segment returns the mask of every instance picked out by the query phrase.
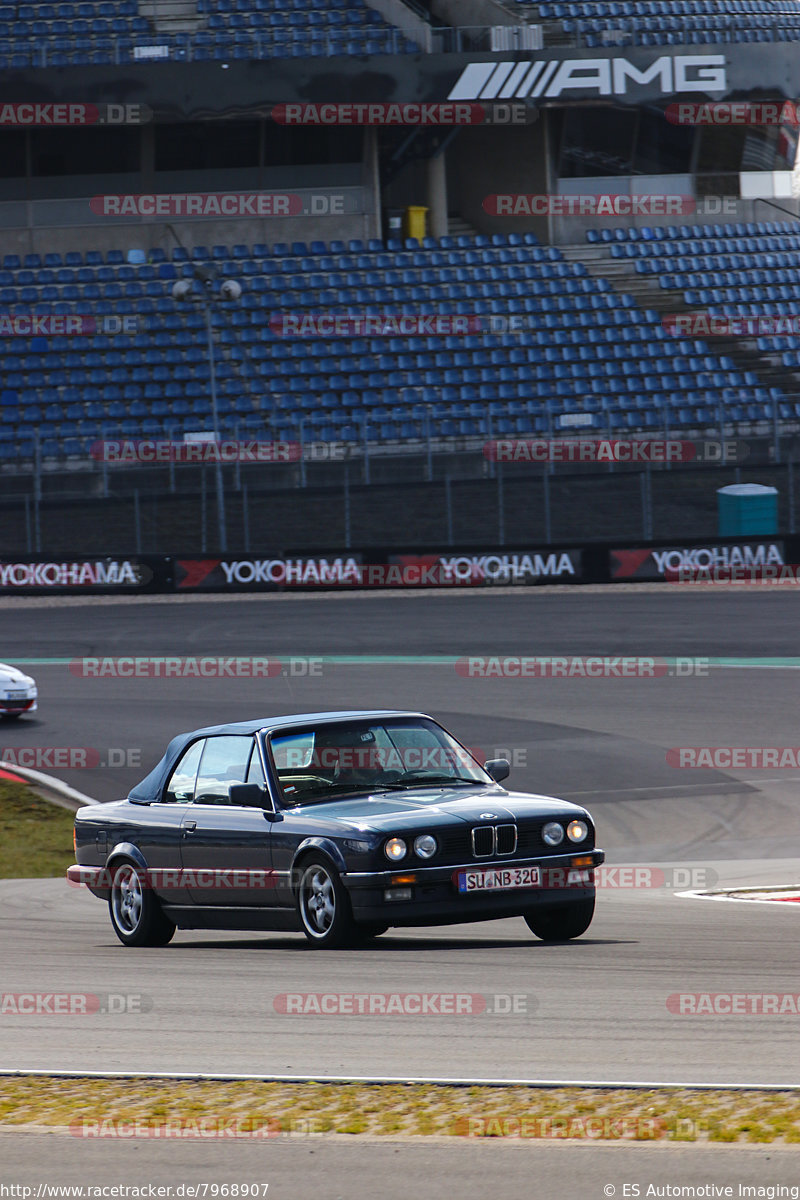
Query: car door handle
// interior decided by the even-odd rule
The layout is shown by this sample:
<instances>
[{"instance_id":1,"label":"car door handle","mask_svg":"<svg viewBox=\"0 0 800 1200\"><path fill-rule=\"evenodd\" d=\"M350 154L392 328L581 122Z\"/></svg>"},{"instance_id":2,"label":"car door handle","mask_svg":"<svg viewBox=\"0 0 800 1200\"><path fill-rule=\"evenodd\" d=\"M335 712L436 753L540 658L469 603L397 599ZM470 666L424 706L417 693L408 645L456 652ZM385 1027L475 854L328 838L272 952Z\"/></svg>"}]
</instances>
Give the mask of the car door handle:
<instances>
[{"instance_id":1,"label":"car door handle","mask_svg":"<svg viewBox=\"0 0 800 1200\"><path fill-rule=\"evenodd\" d=\"M196 821L186 821L183 827L186 832L192 832L196 830L197 825Z\"/></svg>"}]
</instances>

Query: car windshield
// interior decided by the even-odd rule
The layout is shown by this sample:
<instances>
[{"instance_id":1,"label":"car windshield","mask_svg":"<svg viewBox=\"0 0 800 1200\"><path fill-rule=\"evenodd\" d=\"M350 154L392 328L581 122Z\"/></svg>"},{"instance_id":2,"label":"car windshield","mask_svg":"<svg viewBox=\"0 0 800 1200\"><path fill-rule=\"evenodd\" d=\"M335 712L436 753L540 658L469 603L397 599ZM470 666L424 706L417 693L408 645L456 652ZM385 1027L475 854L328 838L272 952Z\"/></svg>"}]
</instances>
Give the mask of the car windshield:
<instances>
[{"instance_id":1,"label":"car windshield","mask_svg":"<svg viewBox=\"0 0 800 1200\"><path fill-rule=\"evenodd\" d=\"M492 780L472 755L435 722L421 718L389 718L376 721L336 722L298 728L269 737L269 746L282 792L282 803L287 807L336 799L348 794L398 791L424 787L489 785Z\"/></svg>"}]
</instances>

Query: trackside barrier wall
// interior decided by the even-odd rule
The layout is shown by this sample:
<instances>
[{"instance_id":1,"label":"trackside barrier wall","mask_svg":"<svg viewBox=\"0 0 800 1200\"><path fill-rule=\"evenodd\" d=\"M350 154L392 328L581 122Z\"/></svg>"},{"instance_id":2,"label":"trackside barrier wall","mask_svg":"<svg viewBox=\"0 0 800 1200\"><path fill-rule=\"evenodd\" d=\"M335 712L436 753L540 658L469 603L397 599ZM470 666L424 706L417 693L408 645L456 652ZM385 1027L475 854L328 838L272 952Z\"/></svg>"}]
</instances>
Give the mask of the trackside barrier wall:
<instances>
[{"instance_id":1,"label":"trackside barrier wall","mask_svg":"<svg viewBox=\"0 0 800 1200\"><path fill-rule=\"evenodd\" d=\"M375 547L338 551L325 550L203 557L121 555L117 557L94 557L90 555L6 557L0 558L0 594L135 594L150 593L316 591L327 589L518 586L637 582L671 582L692 578L787 578L787 566L800 576L800 536L775 535L757 538L677 539L670 542L605 543L588 546L519 545L508 547L476 545L456 549L426 546L402 552Z\"/></svg>"}]
</instances>

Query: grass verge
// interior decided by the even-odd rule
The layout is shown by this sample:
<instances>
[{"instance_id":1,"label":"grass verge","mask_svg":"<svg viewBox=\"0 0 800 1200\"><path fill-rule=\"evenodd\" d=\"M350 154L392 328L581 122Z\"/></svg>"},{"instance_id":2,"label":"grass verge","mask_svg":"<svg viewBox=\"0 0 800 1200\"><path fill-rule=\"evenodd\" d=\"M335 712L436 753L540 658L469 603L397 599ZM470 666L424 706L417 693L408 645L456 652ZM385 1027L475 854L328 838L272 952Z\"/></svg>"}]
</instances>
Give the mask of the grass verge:
<instances>
[{"instance_id":1,"label":"grass verge","mask_svg":"<svg viewBox=\"0 0 800 1200\"><path fill-rule=\"evenodd\" d=\"M67 809L39 797L29 786L0 779L0 878L37 878L63 875L68 865L74 861L72 838L74 814Z\"/></svg>"},{"instance_id":2,"label":"grass verge","mask_svg":"<svg viewBox=\"0 0 800 1200\"><path fill-rule=\"evenodd\" d=\"M442 1087L412 1084L353 1084L190 1081L61 1079L40 1076L0 1078L0 1125L67 1127L77 1137L232 1138L311 1137L329 1133L357 1136L442 1136L517 1140L664 1141L687 1143L800 1143L800 1094L750 1091L694 1091L665 1088L646 1091L622 1089Z\"/></svg>"}]
</instances>

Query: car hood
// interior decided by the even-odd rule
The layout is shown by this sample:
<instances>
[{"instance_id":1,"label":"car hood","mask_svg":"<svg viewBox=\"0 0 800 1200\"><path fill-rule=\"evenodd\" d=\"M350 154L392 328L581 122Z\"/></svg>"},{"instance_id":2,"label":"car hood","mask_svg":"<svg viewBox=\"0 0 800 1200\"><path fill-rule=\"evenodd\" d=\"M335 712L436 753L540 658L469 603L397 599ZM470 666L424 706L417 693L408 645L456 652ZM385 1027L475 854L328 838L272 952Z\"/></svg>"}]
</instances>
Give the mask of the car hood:
<instances>
[{"instance_id":1,"label":"car hood","mask_svg":"<svg viewBox=\"0 0 800 1200\"><path fill-rule=\"evenodd\" d=\"M22 686L32 686L34 682L33 678L25 674L17 668L8 664L0 663L0 686L5 686L10 684Z\"/></svg>"},{"instance_id":2,"label":"car hood","mask_svg":"<svg viewBox=\"0 0 800 1200\"><path fill-rule=\"evenodd\" d=\"M463 823L471 825L482 820L515 821L526 818L572 815L585 815L585 810L577 805L551 797L532 793L511 793L498 786L490 787L477 785L473 788L451 787L421 788L406 792L378 793L293 808L290 813L312 816L316 822L330 821L333 826L345 825L361 832L402 833L404 829L431 829L457 826Z\"/></svg>"}]
</instances>

